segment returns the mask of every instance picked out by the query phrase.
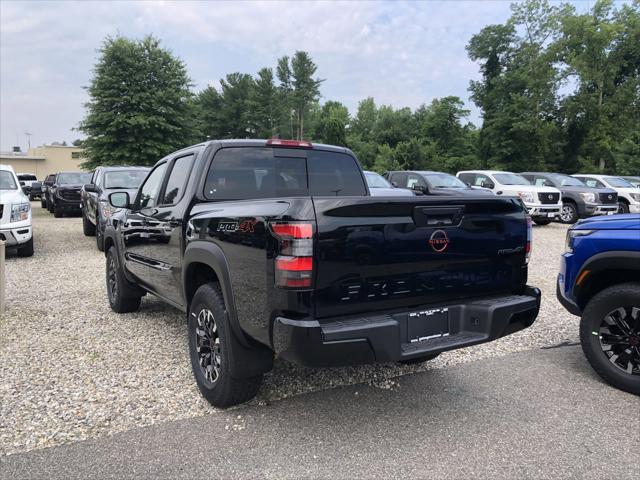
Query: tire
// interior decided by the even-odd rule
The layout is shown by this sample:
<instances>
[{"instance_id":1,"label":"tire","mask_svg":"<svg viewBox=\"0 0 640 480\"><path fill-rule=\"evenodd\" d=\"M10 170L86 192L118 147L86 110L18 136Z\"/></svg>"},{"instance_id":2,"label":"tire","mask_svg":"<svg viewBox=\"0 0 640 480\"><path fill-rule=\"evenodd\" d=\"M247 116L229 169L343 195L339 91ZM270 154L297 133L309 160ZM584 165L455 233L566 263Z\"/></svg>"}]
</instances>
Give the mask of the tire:
<instances>
[{"instance_id":1,"label":"tire","mask_svg":"<svg viewBox=\"0 0 640 480\"><path fill-rule=\"evenodd\" d=\"M46 207L47 209L47 204L46 200L42 199L41 200L41 208L45 209Z\"/></svg>"},{"instance_id":2,"label":"tire","mask_svg":"<svg viewBox=\"0 0 640 480\"><path fill-rule=\"evenodd\" d=\"M432 354L414 358L406 360L402 360L398 362L398 363L406 365L412 365L421 364L434 359L440 355L440 353L435 353L437 354Z\"/></svg>"},{"instance_id":3,"label":"tire","mask_svg":"<svg viewBox=\"0 0 640 480\"><path fill-rule=\"evenodd\" d=\"M104 251L104 235L99 226L97 226L96 228L95 226L96 245L98 250L102 252Z\"/></svg>"},{"instance_id":4,"label":"tire","mask_svg":"<svg viewBox=\"0 0 640 480\"><path fill-rule=\"evenodd\" d=\"M612 286L601 291L590 300L583 312L580 325L580 338L584 353L592 367L606 382L619 389L635 394L640 396L640 283L625 283ZM606 339L614 337L618 340L626 338L621 345L607 345ZM618 320L621 316L620 307L625 313L624 323ZM632 308L637 308L634 320ZM620 325L629 327L626 332ZM628 351L632 352L630 357Z\"/></svg>"},{"instance_id":5,"label":"tire","mask_svg":"<svg viewBox=\"0 0 640 480\"><path fill-rule=\"evenodd\" d=\"M47 210L51 213L53 213L53 206L51 201L48 200L46 201L47 205Z\"/></svg>"},{"instance_id":6,"label":"tire","mask_svg":"<svg viewBox=\"0 0 640 480\"><path fill-rule=\"evenodd\" d=\"M579 217L577 207L574 203L569 202L565 202L562 207L560 217L561 223L568 224L574 224L578 221Z\"/></svg>"},{"instance_id":7,"label":"tire","mask_svg":"<svg viewBox=\"0 0 640 480\"><path fill-rule=\"evenodd\" d=\"M53 213L55 218L59 218L63 217L64 213L63 208L56 205L54 205L53 209Z\"/></svg>"},{"instance_id":8,"label":"tire","mask_svg":"<svg viewBox=\"0 0 640 480\"><path fill-rule=\"evenodd\" d=\"M29 195L29 200L30 202L35 200L35 199L34 195L30 194Z\"/></svg>"},{"instance_id":9,"label":"tire","mask_svg":"<svg viewBox=\"0 0 640 480\"><path fill-rule=\"evenodd\" d=\"M34 246L33 235L30 240L25 243L18 246L18 251L17 249L18 256L23 257L29 257L33 256L34 252Z\"/></svg>"},{"instance_id":10,"label":"tire","mask_svg":"<svg viewBox=\"0 0 640 480\"><path fill-rule=\"evenodd\" d=\"M208 283L199 287L194 296L188 311L188 338L190 358L195 379L201 393L209 403L218 408L224 408L243 403L255 397L262 382L262 374L246 378L236 378L231 375L232 363L238 361L238 343L231 329L226 321L224 300L218 283Z\"/></svg>"},{"instance_id":11,"label":"tire","mask_svg":"<svg viewBox=\"0 0 640 480\"><path fill-rule=\"evenodd\" d=\"M95 225L90 222L86 217L83 210L82 216L83 228L83 232L85 236L94 236L96 233L96 229Z\"/></svg>"},{"instance_id":12,"label":"tire","mask_svg":"<svg viewBox=\"0 0 640 480\"><path fill-rule=\"evenodd\" d=\"M552 219L546 218L539 218L535 217L537 218L533 218L533 220L537 225L544 226L550 224L552 221Z\"/></svg>"},{"instance_id":13,"label":"tire","mask_svg":"<svg viewBox=\"0 0 640 480\"><path fill-rule=\"evenodd\" d=\"M618 212L616 213L623 214L629 213L629 208L628 204L623 201L619 201L618 204Z\"/></svg>"},{"instance_id":14,"label":"tire","mask_svg":"<svg viewBox=\"0 0 640 480\"><path fill-rule=\"evenodd\" d=\"M117 313L126 313L133 312L138 310L141 302L142 295L139 290L126 279L121 269L118 265L117 253L115 247L112 246L109 250L106 257L106 279L107 293L111 309Z\"/></svg>"}]
</instances>

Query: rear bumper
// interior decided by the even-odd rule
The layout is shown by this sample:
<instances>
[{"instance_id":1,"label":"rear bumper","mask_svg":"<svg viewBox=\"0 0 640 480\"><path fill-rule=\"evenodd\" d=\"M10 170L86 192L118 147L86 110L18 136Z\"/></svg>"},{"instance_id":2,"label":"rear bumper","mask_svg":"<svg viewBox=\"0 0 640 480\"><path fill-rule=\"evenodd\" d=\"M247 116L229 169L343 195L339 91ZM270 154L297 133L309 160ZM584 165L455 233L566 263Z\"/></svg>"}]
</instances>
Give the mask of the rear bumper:
<instances>
[{"instance_id":1,"label":"rear bumper","mask_svg":"<svg viewBox=\"0 0 640 480\"><path fill-rule=\"evenodd\" d=\"M533 324L538 314L541 294L537 288L527 287L523 295L494 296L444 305L432 305L414 308L410 310L385 314L334 319L330 322L311 320L296 320L280 317L276 318L273 329L273 348L281 357L304 366L317 367L328 367L370 363L399 361L461 348L494 340L526 328ZM421 322L430 322L430 313L447 308L448 314L449 334L411 342L408 335L410 314Z\"/></svg>"}]
</instances>

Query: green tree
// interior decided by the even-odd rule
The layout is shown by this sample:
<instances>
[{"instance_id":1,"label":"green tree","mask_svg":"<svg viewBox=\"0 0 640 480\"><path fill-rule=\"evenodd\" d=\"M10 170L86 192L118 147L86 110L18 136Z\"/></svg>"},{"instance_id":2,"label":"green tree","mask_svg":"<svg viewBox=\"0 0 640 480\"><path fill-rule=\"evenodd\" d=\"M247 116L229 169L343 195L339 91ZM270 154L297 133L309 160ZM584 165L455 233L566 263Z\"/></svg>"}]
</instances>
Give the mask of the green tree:
<instances>
[{"instance_id":1,"label":"green tree","mask_svg":"<svg viewBox=\"0 0 640 480\"><path fill-rule=\"evenodd\" d=\"M198 94L195 101L196 109L196 114L198 121L198 129L202 134L203 140L210 139L216 139L224 137L224 127L220 117L220 113L222 102L222 98L218 91L212 86L208 86Z\"/></svg>"},{"instance_id":2,"label":"green tree","mask_svg":"<svg viewBox=\"0 0 640 480\"><path fill-rule=\"evenodd\" d=\"M222 138L251 138L253 135L249 119L249 99L254 87L254 81L251 75L236 72L227 75L226 78L220 81L221 87L221 103L219 113Z\"/></svg>"},{"instance_id":3,"label":"green tree","mask_svg":"<svg viewBox=\"0 0 640 480\"><path fill-rule=\"evenodd\" d=\"M278 59L276 73L279 83L278 87L279 97L279 102L281 106L280 129L281 132L287 132L287 136L292 139L295 138L294 127L293 93L292 76L290 65L290 60L288 56L284 56Z\"/></svg>"},{"instance_id":4,"label":"green tree","mask_svg":"<svg viewBox=\"0 0 640 480\"><path fill-rule=\"evenodd\" d=\"M296 51L291 61L291 69L293 82L292 103L295 113L297 129L296 130L296 138L300 140L304 139L305 117L312 105L318 101L320 94L319 87L323 80L314 77L317 67L307 52L301 51Z\"/></svg>"},{"instance_id":5,"label":"green tree","mask_svg":"<svg viewBox=\"0 0 640 480\"><path fill-rule=\"evenodd\" d=\"M133 40L121 37L107 38L100 49L100 55L88 88L89 102L85 104L86 115L77 128L87 136L83 144L87 161L83 165L86 169L102 165L128 164L137 165L151 165L168 153L193 143L199 136L194 124L191 85L183 62L161 46L159 41L150 35L140 40Z\"/></svg>"},{"instance_id":6,"label":"green tree","mask_svg":"<svg viewBox=\"0 0 640 480\"><path fill-rule=\"evenodd\" d=\"M346 129L349 122L349 113L347 108L339 102L329 101L324 104L319 113L317 123L314 134L314 138L319 140L324 143L337 145L346 146L347 142L346 135Z\"/></svg>"},{"instance_id":7,"label":"green tree","mask_svg":"<svg viewBox=\"0 0 640 480\"><path fill-rule=\"evenodd\" d=\"M274 82L273 72L271 68L264 68L259 71L253 88L250 93L247 104L247 116L249 120L250 129L256 138L270 138L274 136L278 133L281 116L278 90Z\"/></svg>"}]
</instances>

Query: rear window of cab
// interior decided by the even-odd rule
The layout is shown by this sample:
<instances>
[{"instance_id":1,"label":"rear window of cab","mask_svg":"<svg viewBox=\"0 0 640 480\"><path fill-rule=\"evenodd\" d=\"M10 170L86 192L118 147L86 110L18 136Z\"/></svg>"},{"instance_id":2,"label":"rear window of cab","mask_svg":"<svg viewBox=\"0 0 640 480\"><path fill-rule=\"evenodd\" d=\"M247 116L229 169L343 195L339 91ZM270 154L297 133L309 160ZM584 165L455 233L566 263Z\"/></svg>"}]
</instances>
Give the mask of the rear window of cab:
<instances>
[{"instance_id":1,"label":"rear window of cab","mask_svg":"<svg viewBox=\"0 0 640 480\"><path fill-rule=\"evenodd\" d=\"M343 153L327 151L260 147L233 147L220 149L213 159L207 175L204 191L205 198L212 200L235 200L307 196L366 196L366 189L360 169L355 159L351 156Z\"/></svg>"}]
</instances>

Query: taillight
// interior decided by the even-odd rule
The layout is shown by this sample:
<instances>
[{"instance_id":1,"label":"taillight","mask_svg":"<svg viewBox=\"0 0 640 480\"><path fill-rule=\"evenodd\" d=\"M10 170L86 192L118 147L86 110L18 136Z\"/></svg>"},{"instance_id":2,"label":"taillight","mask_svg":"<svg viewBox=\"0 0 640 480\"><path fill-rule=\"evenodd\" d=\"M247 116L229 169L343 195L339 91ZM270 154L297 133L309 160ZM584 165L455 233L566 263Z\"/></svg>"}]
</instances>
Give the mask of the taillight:
<instances>
[{"instance_id":1,"label":"taillight","mask_svg":"<svg viewBox=\"0 0 640 480\"><path fill-rule=\"evenodd\" d=\"M266 145L269 146L291 147L304 148L311 148L313 147L311 142L305 141L292 140L278 139L268 139Z\"/></svg>"},{"instance_id":2,"label":"taillight","mask_svg":"<svg viewBox=\"0 0 640 480\"><path fill-rule=\"evenodd\" d=\"M527 222L527 238L525 247L526 257L526 262L528 265L530 258L531 254L532 240L532 218L528 215L526 216Z\"/></svg>"},{"instance_id":3,"label":"taillight","mask_svg":"<svg viewBox=\"0 0 640 480\"><path fill-rule=\"evenodd\" d=\"M271 224L271 229L274 235L279 241L279 254L275 260L275 282L277 286L288 288L308 288L312 286L313 263L313 225L309 223L280 222Z\"/></svg>"}]
</instances>

